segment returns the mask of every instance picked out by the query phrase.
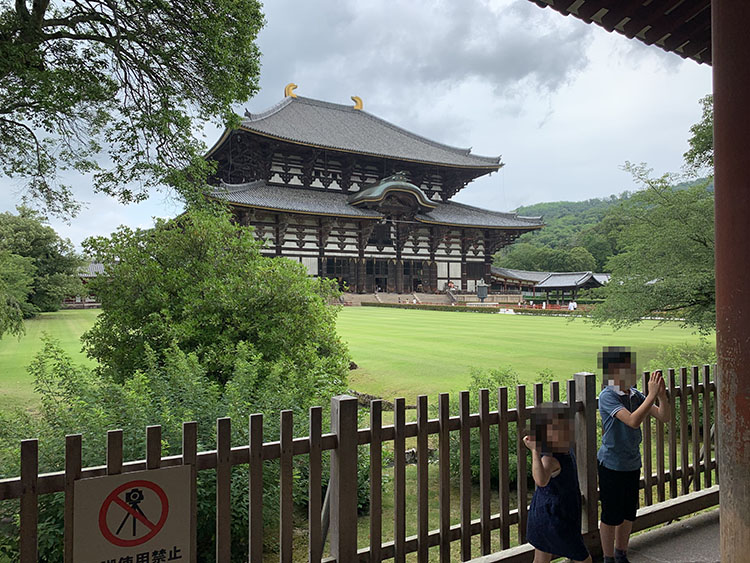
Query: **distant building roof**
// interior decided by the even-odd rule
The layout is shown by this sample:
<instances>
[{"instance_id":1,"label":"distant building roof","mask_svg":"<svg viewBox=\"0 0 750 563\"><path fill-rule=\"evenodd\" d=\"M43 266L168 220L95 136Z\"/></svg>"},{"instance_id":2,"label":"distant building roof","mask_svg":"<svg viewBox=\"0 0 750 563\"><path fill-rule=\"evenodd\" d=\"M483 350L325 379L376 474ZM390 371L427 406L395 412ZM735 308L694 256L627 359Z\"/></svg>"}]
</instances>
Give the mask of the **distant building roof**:
<instances>
[{"instance_id":1,"label":"distant building roof","mask_svg":"<svg viewBox=\"0 0 750 563\"><path fill-rule=\"evenodd\" d=\"M470 149L458 148L436 142L408 131L353 106L337 104L298 96L289 96L267 111L255 114L247 112L238 129L298 144L395 159L447 166L469 168L498 169L501 165L501 157L490 157L474 155ZM209 153L209 155L221 144L229 133L228 130Z\"/></svg>"},{"instance_id":2,"label":"distant building roof","mask_svg":"<svg viewBox=\"0 0 750 563\"><path fill-rule=\"evenodd\" d=\"M350 205L348 194L268 185L263 180L249 183L234 185L222 184L210 196L237 205L272 210L322 215L379 219L384 216L376 211ZM521 217L513 213L505 213L482 209L450 201L448 202L435 202L435 208L429 212L420 213L414 218L418 221L430 224L471 227L520 229L529 230L540 228L543 224L540 218Z\"/></svg>"},{"instance_id":3,"label":"distant building roof","mask_svg":"<svg viewBox=\"0 0 750 563\"><path fill-rule=\"evenodd\" d=\"M534 284L536 289L544 290L565 289L571 289L585 287L598 287L606 284L612 275L605 273L581 272L552 272L530 271L504 268L492 266L491 271L492 275L502 278L517 280Z\"/></svg>"},{"instance_id":4,"label":"distant building roof","mask_svg":"<svg viewBox=\"0 0 750 563\"><path fill-rule=\"evenodd\" d=\"M511 269L492 266L491 271L493 275L509 279L514 279L522 281L526 281L534 283L538 283L550 275L550 272L529 271L523 270Z\"/></svg>"},{"instance_id":5,"label":"distant building roof","mask_svg":"<svg viewBox=\"0 0 750 563\"><path fill-rule=\"evenodd\" d=\"M104 273L104 267L102 263L92 262L87 265L79 268L79 277L84 278L93 278Z\"/></svg>"},{"instance_id":6,"label":"distant building roof","mask_svg":"<svg viewBox=\"0 0 750 563\"><path fill-rule=\"evenodd\" d=\"M570 273L551 273L546 278L536 285L536 289L544 290L561 289L571 289L580 288L585 286L590 287L598 287L602 285L594 276L593 272L572 272Z\"/></svg>"}]
</instances>

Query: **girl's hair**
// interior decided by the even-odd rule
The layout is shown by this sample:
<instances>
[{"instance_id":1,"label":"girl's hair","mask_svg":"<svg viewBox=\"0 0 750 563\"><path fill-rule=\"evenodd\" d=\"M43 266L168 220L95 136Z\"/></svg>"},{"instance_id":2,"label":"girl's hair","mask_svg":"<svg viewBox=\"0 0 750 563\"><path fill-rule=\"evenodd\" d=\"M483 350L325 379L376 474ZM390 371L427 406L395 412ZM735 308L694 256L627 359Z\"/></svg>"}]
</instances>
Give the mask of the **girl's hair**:
<instances>
[{"instance_id":1,"label":"girl's hair","mask_svg":"<svg viewBox=\"0 0 750 563\"><path fill-rule=\"evenodd\" d=\"M571 420L573 416L573 412L566 404L559 402L546 402L535 407L530 416L531 434L536 442L540 444L542 452L547 452L551 451L550 445L547 438L547 431L549 424L558 419L567 420Z\"/></svg>"}]
</instances>

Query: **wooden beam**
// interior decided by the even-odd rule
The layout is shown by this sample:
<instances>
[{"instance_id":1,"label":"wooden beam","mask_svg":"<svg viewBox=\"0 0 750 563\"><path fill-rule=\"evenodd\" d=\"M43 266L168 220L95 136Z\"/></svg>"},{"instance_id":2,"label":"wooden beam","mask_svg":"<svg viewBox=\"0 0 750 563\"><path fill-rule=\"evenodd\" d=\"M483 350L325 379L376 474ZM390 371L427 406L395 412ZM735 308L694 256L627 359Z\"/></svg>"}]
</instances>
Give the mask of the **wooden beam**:
<instances>
[{"instance_id":1,"label":"wooden beam","mask_svg":"<svg viewBox=\"0 0 750 563\"><path fill-rule=\"evenodd\" d=\"M649 45L654 43L666 35L675 33L688 22L698 18L707 20L710 24L710 3L703 4L699 2L685 2L674 10L655 23L650 30L645 33L643 41Z\"/></svg>"}]
</instances>

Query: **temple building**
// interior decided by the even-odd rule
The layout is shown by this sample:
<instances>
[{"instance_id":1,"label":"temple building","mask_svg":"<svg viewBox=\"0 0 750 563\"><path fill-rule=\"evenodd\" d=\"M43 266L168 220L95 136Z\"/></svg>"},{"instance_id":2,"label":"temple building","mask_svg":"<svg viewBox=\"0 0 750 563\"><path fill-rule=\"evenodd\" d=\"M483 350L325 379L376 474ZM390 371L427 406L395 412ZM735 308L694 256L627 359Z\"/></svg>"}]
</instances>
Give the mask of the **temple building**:
<instances>
[{"instance_id":1,"label":"temple building","mask_svg":"<svg viewBox=\"0 0 750 563\"><path fill-rule=\"evenodd\" d=\"M360 98L353 96L354 105L342 105L296 96L294 83L285 89L285 98L269 110L256 114L246 113L238 128L225 131L206 157L217 161L217 170L210 182L216 187L210 197L229 203L239 224L253 226L258 237L266 242L265 254L292 258L304 264L311 275L336 278L358 293L381 291L404 293L415 291L436 292L452 286L465 291L474 291L478 282L492 283L492 255L524 233L543 227L541 218L486 210L450 200L476 178L497 171L502 165L500 158L474 155L470 149L457 148L429 140L365 112Z\"/></svg>"}]
</instances>

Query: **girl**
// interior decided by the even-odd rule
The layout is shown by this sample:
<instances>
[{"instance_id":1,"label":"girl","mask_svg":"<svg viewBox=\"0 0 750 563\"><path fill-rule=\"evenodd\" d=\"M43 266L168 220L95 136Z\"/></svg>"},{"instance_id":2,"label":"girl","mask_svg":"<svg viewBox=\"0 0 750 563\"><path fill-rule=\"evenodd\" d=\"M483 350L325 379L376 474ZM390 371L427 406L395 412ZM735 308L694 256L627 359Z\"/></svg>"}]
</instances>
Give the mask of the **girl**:
<instances>
[{"instance_id":1,"label":"girl","mask_svg":"<svg viewBox=\"0 0 750 563\"><path fill-rule=\"evenodd\" d=\"M554 555L567 557L578 562L591 563L591 558L581 536L581 502L575 457L572 449L573 431L572 413L567 406L560 403L546 403L536 407L531 417L532 435L524 437L524 443L532 454L532 472L536 487L528 513L527 530L527 540L535 549L534 563L549 563Z\"/></svg>"}]
</instances>

